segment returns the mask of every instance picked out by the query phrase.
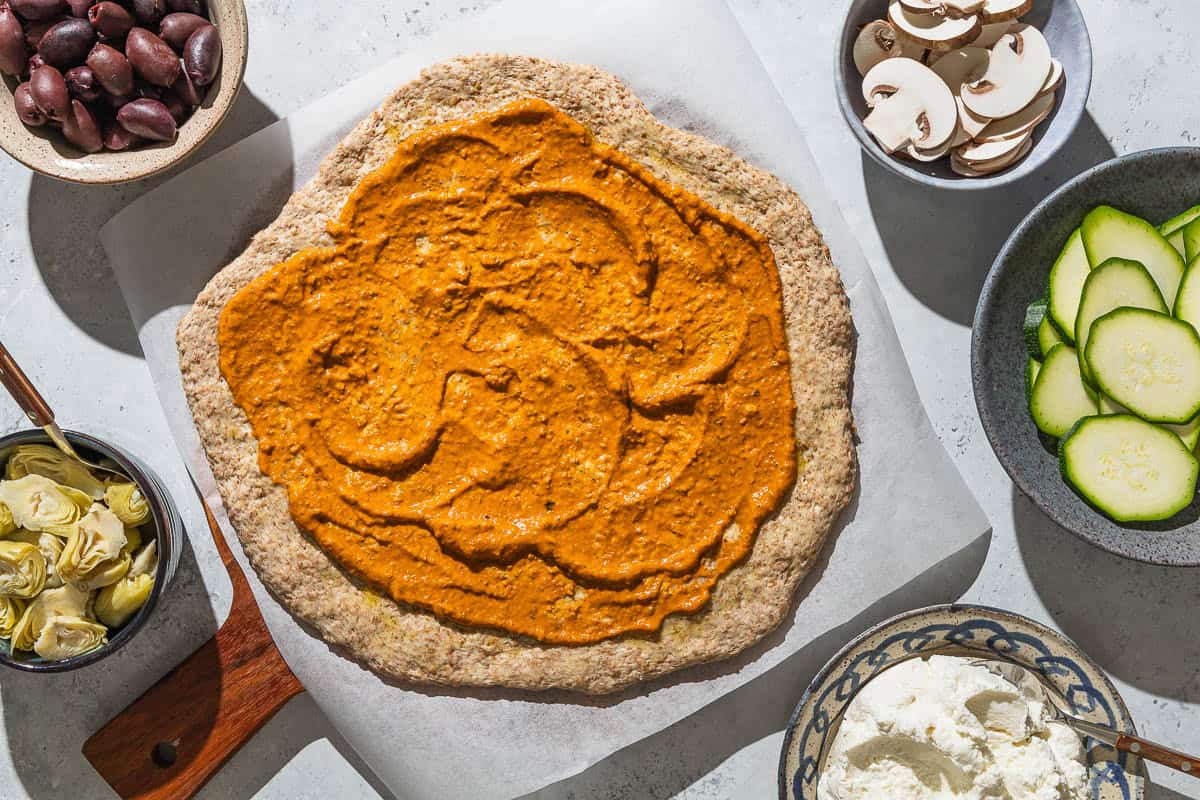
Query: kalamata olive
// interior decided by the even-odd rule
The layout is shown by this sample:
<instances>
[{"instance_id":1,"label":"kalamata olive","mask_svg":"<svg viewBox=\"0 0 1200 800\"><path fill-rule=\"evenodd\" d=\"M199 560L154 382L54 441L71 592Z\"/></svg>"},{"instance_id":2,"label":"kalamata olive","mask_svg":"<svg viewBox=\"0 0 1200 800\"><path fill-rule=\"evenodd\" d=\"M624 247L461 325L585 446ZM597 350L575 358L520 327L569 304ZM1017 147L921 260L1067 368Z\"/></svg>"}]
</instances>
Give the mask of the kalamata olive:
<instances>
[{"instance_id":1,"label":"kalamata olive","mask_svg":"<svg viewBox=\"0 0 1200 800\"><path fill-rule=\"evenodd\" d=\"M81 19L86 18L89 9L96 0L66 0L69 12L73 17Z\"/></svg>"},{"instance_id":2,"label":"kalamata olive","mask_svg":"<svg viewBox=\"0 0 1200 800\"><path fill-rule=\"evenodd\" d=\"M123 151L137 144L141 141L140 137L128 131L114 120L103 127L103 143L105 148L112 151Z\"/></svg>"},{"instance_id":3,"label":"kalamata olive","mask_svg":"<svg viewBox=\"0 0 1200 800\"><path fill-rule=\"evenodd\" d=\"M102 90L100 85L96 80L93 72L88 66L78 66L72 68L65 73L64 78L71 96L86 103L94 102L100 97Z\"/></svg>"},{"instance_id":4,"label":"kalamata olive","mask_svg":"<svg viewBox=\"0 0 1200 800\"><path fill-rule=\"evenodd\" d=\"M91 7L88 12L88 19L103 39L109 40L124 38L135 23L132 15L122 6L110 0L105 0Z\"/></svg>"},{"instance_id":5,"label":"kalamata olive","mask_svg":"<svg viewBox=\"0 0 1200 800\"><path fill-rule=\"evenodd\" d=\"M207 17L207 10L205 0L166 0L167 9L171 12L196 14L203 17Z\"/></svg>"},{"instance_id":6,"label":"kalamata olive","mask_svg":"<svg viewBox=\"0 0 1200 800\"><path fill-rule=\"evenodd\" d=\"M39 68L33 72L29 81L31 94L38 107L52 120L62 122L68 114L70 109L70 96L62 73L53 66L46 65Z\"/></svg>"},{"instance_id":7,"label":"kalamata olive","mask_svg":"<svg viewBox=\"0 0 1200 800\"><path fill-rule=\"evenodd\" d=\"M38 52L47 63L60 69L65 69L83 62L95 41L95 31L86 19L68 18L51 27L42 38L38 47Z\"/></svg>"},{"instance_id":8,"label":"kalamata olive","mask_svg":"<svg viewBox=\"0 0 1200 800\"><path fill-rule=\"evenodd\" d=\"M128 60L138 74L149 82L159 86L169 87L177 80L181 67L179 57L162 39L144 28L136 27L131 29L126 39L125 53Z\"/></svg>"},{"instance_id":9,"label":"kalamata olive","mask_svg":"<svg viewBox=\"0 0 1200 800\"><path fill-rule=\"evenodd\" d=\"M32 96L29 83L25 82L17 86L13 93L14 102L17 114L23 123L30 126L40 126L45 124L48 118L37 105Z\"/></svg>"},{"instance_id":10,"label":"kalamata olive","mask_svg":"<svg viewBox=\"0 0 1200 800\"><path fill-rule=\"evenodd\" d=\"M178 126L182 124L190 115L191 111L191 107L184 102L174 90L165 90L162 95L161 100L166 107Z\"/></svg>"},{"instance_id":11,"label":"kalamata olive","mask_svg":"<svg viewBox=\"0 0 1200 800\"><path fill-rule=\"evenodd\" d=\"M150 25L158 23L166 13L165 0L132 0L132 9L137 22L143 25Z\"/></svg>"},{"instance_id":12,"label":"kalamata olive","mask_svg":"<svg viewBox=\"0 0 1200 800\"><path fill-rule=\"evenodd\" d=\"M221 61L221 43L218 31L213 25L199 28L190 36L185 44L182 57L185 70L196 86L203 87L211 84L219 72Z\"/></svg>"},{"instance_id":13,"label":"kalamata olive","mask_svg":"<svg viewBox=\"0 0 1200 800\"><path fill-rule=\"evenodd\" d=\"M201 104L204 98L204 92L193 83L185 70L181 70L179 77L171 88L174 92L178 94L185 104L195 107Z\"/></svg>"},{"instance_id":14,"label":"kalamata olive","mask_svg":"<svg viewBox=\"0 0 1200 800\"><path fill-rule=\"evenodd\" d=\"M176 135L177 125L166 106L160 101L149 99L136 99L122 106L117 114L117 122L128 131L144 138L156 141L171 141Z\"/></svg>"},{"instance_id":15,"label":"kalamata olive","mask_svg":"<svg viewBox=\"0 0 1200 800\"><path fill-rule=\"evenodd\" d=\"M26 74L32 75L33 71L40 67L45 65L44 59L39 54L35 53L29 57L26 69Z\"/></svg>"},{"instance_id":16,"label":"kalamata olive","mask_svg":"<svg viewBox=\"0 0 1200 800\"><path fill-rule=\"evenodd\" d=\"M170 46L178 52L181 52L188 37L198 28L213 24L201 16L194 14L180 12L169 14L164 17L160 25L160 37Z\"/></svg>"},{"instance_id":17,"label":"kalamata olive","mask_svg":"<svg viewBox=\"0 0 1200 800\"><path fill-rule=\"evenodd\" d=\"M100 127L94 116L84 103L78 100L72 100L71 111L64 120L62 129L64 137L72 144L87 153L95 153L103 148L103 139Z\"/></svg>"},{"instance_id":18,"label":"kalamata olive","mask_svg":"<svg viewBox=\"0 0 1200 800\"><path fill-rule=\"evenodd\" d=\"M12 9L24 19L30 21L47 20L65 12L67 8L66 0L9 0Z\"/></svg>"},{"instance_id":19,"label":"kalamata olive","mask_svg":"<svg viewBox=\"0 0 1200 800\"><path fill-rule=\"evenodd\" d=\"M26 53L24 32L20 21L7 4L0 6L0 72L11 75L21 75L26 66Z\"/></svg>"},{"instance_id":20,"label":"kalamata olive","mask_svg":"<svg viewBox=\"0 0 1200 800\"><path fill-rule=\"evenodd\" d=\"M98 43L93 47L86 60L87 65L93 72L98 83L110 94L120 96L131 94L135 85L133 70L129 62L121 52L106 44Z\"/></svg>"}]
</instances>

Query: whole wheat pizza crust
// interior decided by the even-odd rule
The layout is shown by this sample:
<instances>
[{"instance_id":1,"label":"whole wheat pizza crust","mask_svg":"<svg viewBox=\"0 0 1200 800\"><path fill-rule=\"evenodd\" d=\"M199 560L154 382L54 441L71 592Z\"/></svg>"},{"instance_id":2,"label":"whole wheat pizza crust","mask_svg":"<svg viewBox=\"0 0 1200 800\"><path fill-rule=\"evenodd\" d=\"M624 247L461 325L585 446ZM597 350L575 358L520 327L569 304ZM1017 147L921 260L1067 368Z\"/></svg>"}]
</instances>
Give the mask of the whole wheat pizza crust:
<instances>
[{"instance_id":1,"label":"whole wheat pizza crust","mask_svg":"<svg viewBox=\"0 0 1200 800\"><path fill-rule=\"evenodd\" d=\"M214 276L180 324L177 336L184 389L228 514L249 558L265 584L292 613L315 627L325 640L387 677L422 683L609 692L695 664L727 658L750 646L778 625L850 497L856 472L849 398L853 343L849 303L825 245L802 200L779 180L707 140L660 124L623 82L596 68L516 56L484 55L441 62L401 88L356 127L324 161L312 182L294 194L273 223L255 236L244 253ZM627 636L583 646L556 646L492 631L466 628L391 601L355 584L291 519L285 489L272 483L258 468L256 439L218 369L218 317L226 302L251 280L303 248L332 244L325 223L336 217L355 184L392 157L397 140L428 126L488 111L529 96L545 99L654 172L767 235L781 275L800 457L799 476L783 507L761 527L749 558L718 581L709 606L698 614L670 616L657 636Z\"/></svg>"}]
</instances>

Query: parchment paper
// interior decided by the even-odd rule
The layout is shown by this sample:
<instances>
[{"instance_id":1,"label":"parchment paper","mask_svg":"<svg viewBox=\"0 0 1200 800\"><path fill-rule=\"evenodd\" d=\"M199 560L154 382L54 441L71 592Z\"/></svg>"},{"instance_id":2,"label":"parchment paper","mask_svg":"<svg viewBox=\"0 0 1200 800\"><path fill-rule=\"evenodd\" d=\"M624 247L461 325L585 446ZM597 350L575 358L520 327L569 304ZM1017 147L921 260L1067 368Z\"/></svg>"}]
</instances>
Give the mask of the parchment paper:
<instances>
[{"instance_id":1,"label":"parchment paper","mask_svg":"<svg viewBox=\"0 0 1200 800\"><path fill-rule=\"evenodd\" d=\"M293 189L305 184L328 149L399 84L416 76L423 65L458 54L485 51L515 52L599 65L627 81L661 120L719 141L793 185L808 203L842 273L859 335L853 401L859 436L860 492L844 516L844 527L827 549L827 559L805 585L797 611L764 643L730 662L702 667L613 698L590 700L577 695L524 695L499 691L450 693L393 685L334 653L279 606L248 570L270 629L290 665L339 730L399 798L488 798L521 795L575 773L638 740L665 728L774 666L822 633L848 620L987 532L987 522L937 440L919 401L879 289L820 179L800 132L723 0L538 2L511 0L478 18L476 25L396 58L372 73L219 154L146 195L116 216L102 231L102 241L117 274L174 436L194 479L212 506L243 566L247 566L202 453L181 390L174 339L176 322L209 277L241 250L252 234L272 219ZM209 548L202 511L193 497L177 496L201 561ZM797 685L781 702L791 705L803 689Z\"/></svg>"}]
</instances>

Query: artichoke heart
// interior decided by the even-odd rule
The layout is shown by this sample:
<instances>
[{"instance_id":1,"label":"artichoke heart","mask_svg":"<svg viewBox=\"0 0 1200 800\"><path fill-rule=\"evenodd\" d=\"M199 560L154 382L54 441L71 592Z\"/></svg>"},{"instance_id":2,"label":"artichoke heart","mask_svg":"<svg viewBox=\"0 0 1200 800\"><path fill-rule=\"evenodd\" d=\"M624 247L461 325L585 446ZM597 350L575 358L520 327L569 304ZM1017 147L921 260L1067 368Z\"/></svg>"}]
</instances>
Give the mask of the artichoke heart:
<instances>
[{"instance_id":1,"label":"artichoke heart","mask_svg":"<svg viewBox=\"0 0 1200 800\"><path fill-rule=\"evenodd\" d=\"M62 660L83 654L96 649L107 643L107 630L105 626L78 616L59 615L48 618L33 646L34 652L47 660Z\"/></svg>"},{"instance_id":2,"label":"artichoke heart","mask_svg":"<svg viewBox=\"0 0 1200 800\"><path fill-rule=\"evenodd\" d=\"M61 588L45 590L27 605L20 619L12 631L11 644L13 649L32 650L48 620L52 617L61 616L86 617L89 598L89 594L65 583Z\"/></svg>"},{"instance_id":3,"label":"artichoke heart","mask_svg":"<svg viewBox=\"0 0 1200 800\"><path fill-rule=\"evenodd\" d=\"M41 475L29 474L18 479L0 481L0 502L7 506L17 526L33 531L43 531L64 537L69 536L75 524L91 505L90 497L77 489L61 485Z\"/></svg>"},{"instance_id":4,"label":"artichoke heart","mask_svg":"<svg viewBox=\"0 0 1200 800\"><path fill-rule=\"evenodd\" d=\"M153 576L156 572L158 563L157 550L157 541L150 541L141 551L136 554L129 572L129 577L135 577L148 574Z\"/></svg>"},{"instance_id":5,"label":"artichoke heart","mask_svg":"<svg viewBox=\"0 0 1200 800\"><path fill-rule=\"evenodd\" d=\"M134 553L142 546L143 540L140 528L133 526L126 525L125 531L127 542L123 550L127 553Z\"/></svg>"},{"instance_id":6,"label":"artichoke heart","mask_svg":"<svg viewBox=\"0 0 1200 800\"><path fill-rule=\"evenodd\" d=\"M104 500L110 509L127 526L140 526L150 519L150 508L140 488L134 483L114 483L109 484L104 494Z\"/></svg>"},{"instance_id":7,"label":"artichoke heart","mask_svg":"<svg viewBox=\"0 0 1200 800\"><path fill-rule=\"evenodd\" d=\"M118 517L102 504L92 504L87 514L74 526L57 563L58 574L66 581L83 590L93 590L115 582L125 575L131 564L131 556L123 550L127 543L124 525Z\"/></svg>"},{"instance_id":8,"label":"artichoke heart","mask_svg":"<svg viewBox=\"0 0 1200 800\"><path fill-rule=\"evenodd\" d=\"M44 587L47 575L45 558L36 546L23 542L2 539L0 543L0 596L14 597L26 599L36 596Z\"/></svg>"},{"instance_id":9,"label":"artichoke heart","mask_svg":"<svg viewBox=\"0 0 1200 800\"><path fill-rule=\"evenodd\" d=\"M154 585L154 576L149 574L134 575L130 574L115 583L105 587L99 591L95 603L95 614L100 621L111 627L118 627L125 624L144 604L149 597Z\"/></svg>"},{"instance_id":10,"label":"artichoke heart","mask_svg":"<svg viewBox=\"0 0 1200 800\"><path fill-rule=\"evenodd\" d=\"M18 529L9 536L9 540L23 542L36 546L46 560L46 573L45 588L56 588L63 585L63 581L57 572L57 562L61 555L64 545L64 540L54 534L34 532L23 529Z\"/></svg>"},{"instance_id":11,"label":"artichoke heart","mask_svg":"<svg viewBox=\"0 0 1200 800\"><path fill-rule=\"evenodd\" d=\"M7 505L0 501L0 538L8 535L17 530L17 526L13 519L12 514Z\"/></svg>"},{"instance_id":12,"label":"artichoke heart","mask_svg":"<svg viewBox=\"0 0 1200 800\"><path fill-rule=\"evenodd\" d=\"M31 475L39 475L87 494L90 499L99 500L105 496L105 486L83 465L54 447L48 445L30 444L17 446L10 456L6 466L6 477L11 480Z\"/></svg>"},{"instance_id":13,"label":"artichoke heart","mask_svg":"<svg viewBox=\"0 0 1200 800\"><path fill-rule=\"evenodd\" d=\"M10 638L25 609L25 603L22 599L7 597L0 597L0 638Z\"/></svg>"}]
</instances>

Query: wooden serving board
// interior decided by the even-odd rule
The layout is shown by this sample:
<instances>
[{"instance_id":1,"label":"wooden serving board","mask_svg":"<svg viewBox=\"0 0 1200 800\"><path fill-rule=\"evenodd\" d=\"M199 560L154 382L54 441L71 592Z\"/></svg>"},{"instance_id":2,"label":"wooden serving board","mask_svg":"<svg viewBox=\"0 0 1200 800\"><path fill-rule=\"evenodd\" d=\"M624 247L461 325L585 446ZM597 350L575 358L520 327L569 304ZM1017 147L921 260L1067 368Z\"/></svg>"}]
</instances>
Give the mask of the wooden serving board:
<instances>
[{"instance_id":1,"label":"wooden serving board","mask_svg":"<svg viewBox=\"0 0 1200 800\"><path fill-rule=\"evenodd\" d=\"M210 529L234 588L230 615L214 636L85 742L83 754L120 797L150 800L184 800L193 796L288 700L304 689L289 668L272 639L243 571L235 560L207 505L205 509Z\"/></svg>"}]
</instances>

